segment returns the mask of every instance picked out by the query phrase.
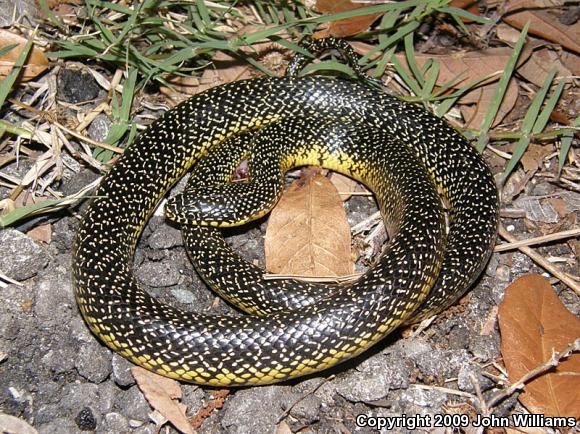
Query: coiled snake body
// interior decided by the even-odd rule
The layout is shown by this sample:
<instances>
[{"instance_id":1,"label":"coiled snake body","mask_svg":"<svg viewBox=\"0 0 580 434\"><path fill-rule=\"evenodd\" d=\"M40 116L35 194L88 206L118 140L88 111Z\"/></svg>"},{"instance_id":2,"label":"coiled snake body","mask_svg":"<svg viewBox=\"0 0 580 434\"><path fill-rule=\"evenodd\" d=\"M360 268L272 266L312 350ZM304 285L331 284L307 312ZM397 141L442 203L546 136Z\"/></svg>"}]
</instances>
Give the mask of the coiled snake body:
<instances>
[{"instance_id":1,"label":"coiled snake body","mask_svg":"<svg viewBox=\"0 0 580 434\"><path fill-rule=\"evenodd\" d=\"M73 273L75 293L81 313L92 331L109 347L135 363L163 375L201 384L220 385L266 384L322 370L363 352L403 322L430 315L454 302L478 276L491 253L497 222L497 193L489 170L469 144L443 121L416 106L352 81L319 77L286 77L243 81L216 87L190 99L161 117L130 146L100 186L81 223L73 252ZM262 315L222 316L183 312L159 302L140 288L132 273L133 254L144 224L164 194L185 172L209 154L234 147L240 135L260 129L257 142L282 135L275 122L290 131L284 140L295 140L300 158L294 158L294 164L319 163L362 179L372 186L388 224L394 228L394 236L378 263L354 284L335 288L330 296L319 288L311 298L299 291L261 311L254 306L272 290L284 293L284 282L276 289L262 280L261 272L245 265L219 246L221 241L208 229L189 231L188 244L205 278L243 308ZM433 181L450 203L450 228L445 245L445 228ZM320 136L315 146L300 148L300 139L316 136ZM214 255L204 260L205 248L213 248ZM210 163L201 161L200 170Z\"/></svg>"}]
</instances>

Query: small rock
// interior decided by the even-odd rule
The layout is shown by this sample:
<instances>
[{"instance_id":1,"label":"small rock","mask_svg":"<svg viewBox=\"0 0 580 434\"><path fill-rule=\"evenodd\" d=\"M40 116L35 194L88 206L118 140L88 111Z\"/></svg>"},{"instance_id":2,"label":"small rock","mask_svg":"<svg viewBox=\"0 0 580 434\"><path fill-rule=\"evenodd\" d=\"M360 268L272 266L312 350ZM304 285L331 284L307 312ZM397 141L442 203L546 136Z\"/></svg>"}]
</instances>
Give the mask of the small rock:
<instances>
[{"instance_id":1,"label":"small rock","mask_svg":"<svg viewBox=\"0 0 580 434\"><path fill-rule=\"evenodd\" d=\"M118 413L112 412L105 415L104 420L104 433L111 433L111 434L128 432L130 427L129 426L129 421L122 415Z\"/></svg>"},{"instance_id":2,"label":"small rock","mask_svg":"<svg viewBox=\"0 0 580 434\"><path fill-rule=\"evenodd\" d=\"M112 123L109 118L105 115L99 114L91 123L87 131L91 139L101 142L103 142L106 138L112 125Z\"/></svg>"},{"instance_id":3,"label":"small rock","mask_svg":"<svg viewBox=\"0 0 580 434\"><path fill-rule=\"evenodd\" d=\"M457 325L451 329L451 330L447 335L450 349L464 349L468 348L470 335L469 330L465 326L461 325Z\"/></svg>"},{"instance_id":4,"label":"small rock","mask_svg":"<svg viewBox=\"0 0 580 434\"><path fill-rule=\"evenodd\" d=\"M94 340L93 343L83 345L80 350L75 365L78 372L81 376L94 383L99 383L108 378L112 370L111 363L112 355L111 351Z\"/></svg>"},{"instance_id":5,"label":"small rock","mask_svg":"<svg viewBox=\"0 0 580 434\"><path fill-rule=\"evenodd\" d=\"M120 390L116 397L115 406L117 412L125 416L126 418L144 422L149 421L149 413L152 411L145 398L137 386L134 386L125 391Z\"/></svg>"},{"instance_id":6,"label":"small rock","mask_svg":"<svg viewBox=\"0 0 580 434\"><path fill-rule=\"evenodd\" d=\"M322 404L322 399L314 394L312 394L305 397L298 397L299 401L295 400L291 403L292 407L290 413L293 417L298 419L302 422L306 424L310 424L318 420L319 420L319 414L320 408Z\"/></svg>"},{"instance_id":7,"label":"small rock","mask_svg":"<svg viewBox=\"0 0 580 434\"><path fill-rule=\"evenodd\" d=\"M441 350L435 349L427 353L422 353L414 357L413 358L418 369L424 374L435 377L450 378L455 377L458 370L461 366L469 360L469 353L465 350Z\"/></svg>"},{"instance_id":8,"label":"small rock","mask_svg":"<svg viewBox=\"0 0 580 434\"><path fill-rule=\"evenodd\" d=\"M283 412L283 405L286 400L286 395L288 392L288 386L266 386L264 387L245 389L237 391L232 398L228 399L224 408L224 412L221 423L226 432L243 434L248 433L264 433L273 432L279 418Z\"/></svg>"},{"instance_id":9,"label":"small rock","mask_svg":"<svg viewBox=\"0 0 580 434\"><path fill-rule=\"evenodd\" d=\"M182 394L183 392L182 402L187 406L188 410L188 414L197 414L199 410L203 409L204 403L204 399L205 395L203 389L194 385L184 384L182 387Z\"/></svg>"},{"instance_id":10,"label":"small rock","mask_svg":"<svg viewBox=\"0 0 580 434\"><path fill-rule=\"evenodd\" d=\"M47 423L40 425L36 427L39 434L69 433L78 432L79 428L72 418L66 417L59 417Z\"/></svg>"},{"instance_id":11,"label":"small rock","mask_svg":"<svg viewBox=\"0 0 580 434\"><path fill-rule=\"evenodd\" d=\"M53 231L52 244L54 244L60 252L64 253L66 252L70 252L73 244L76 232L76 221L72 218L65 217L53 223Z\"/></svg>"},{"instance_id":12,"label":"small rock","mask_svg":"<svg viewBox=\"0 0 580 434\"><path fill-rule=\"evenodd\" d=\"M494 359L498 355L500 351L500 344L499 335L495 334L491 335L480 336L478 335L474 336L470 336L470 341L469 348L473 355L481 361L486 361Z\"/></svg>"},{"instance_id":13,"label":"small rock","mask_svg":"<svg viewBox=\"0 0 580 434\"><path fill-rule=\"evenodd\" d=\"M112 367L113 379L115 383L122 387L126 387L131 386L135 384L135 380L131 372L131 369L134 365L124 358L117 354L113 354L112 359Z\"/></svg>"},{"instance_id":14,"label":"small rock","mask_svg":"<svg viewBox=\"0 0 580 434\"><path fill-rule=\"evenodd\" d=\"M62 332L66 331L62 328L70 321L73 314L77 315L77 309L76 302L74 298L69 270L60 265L51 268L42 274L42 279L39 279L35 289L36 293L36 300L34 306L34 312L39 321L46 327L50 325L55 327Z\"/></svg>"},{"instance_id":15,"label":"small rock","mask_svg":"<svg viewBox=\"0 0 580 434\"><path fill-rule=\"evenodd\" d=\"M99 174L90 169L86 168L73 175L61 188L62 193L66 195L71 195L76 193L83 188L98 178ZM82 202L82 208L86 207L91 201L87 200Z\"/></svg>"},{"instance_id":16,"label":"small rock","mask_svg":"<svg viewBox=\"0 0 580 434\"><path fill-rule=\"evenodd\" d=\"M75 422L81 431L91 431L95 430L97 426L97 422L93 412L90 407L84 407L77 415L75 418Z\"/></svg>"},{"instance_id":17,"label":"small rock","mask_svg":"<svg viewBox=\"0 0 580 434\"><path fill-rule=\"evenodd\" d=\"M183 244L181 233L179 230L166 224L159 227L154 233L149 236L148 242L150 247L154 249L166 249L178 246L182 246Z\"/></svg>"},{"instance_id":18,"label":"small rock","mask_svg":"<svg viewBox=\"0 0 580 434\"><path fill-rule=\"evenodd\" d=\"M57 93L60 98L72 103L77 103L92 100L97 98L100 89L98 84L91 74L82 72L78 70L68 69L61 69L57 78Z\"/></svg>"},{"instance_id":19,"label":"small rock","mask_svg":"<svg viewBox=\"0 0 580 434\"><path fill-rule=\"evenodd\" d=\"M189 304L193 304L197 302L197 298L193 292L185 288L182 288L179 287L171 289L171 293L175 298L177 301L182 303Z\"/></svg>"},{"instance_id":20,"label":"small rock","mask_svg":"<svg viewBox=\"0 0 580 434\"><path fill-rule=\"evenodd\" d=\"M144 284L153 287L166 287L175 285L179 283L181 279L181 276L178 265L171 260L164 260L159 262L155 262L145 261L138 269L136 275L137 279Z\"/></svg>"},{"instance_id":21,"label":"small rock","mask_svg":"<svg viewBox=\"0 0 580 434\"><path fill-rule=\"evenodd\" d=\"M419 407L427 407L434 410L443 405L447 401L447 397L444 393L434 389L430 390L427 390L415 387L410 387L410 388L402 391L401 395L401 399L405 404L409 403Z\"/></svg>"},{"instance_id":22,"label":"small rock","mask_svg":"<svg viewBox=\"0 0 580 434\"><path fill-rule=\"evenodd\" d=\"M471 393L476 392L473 384L472 377L476 380L479 385L481 391L485 391L495 384L489 379L481 374L481 369L479 366L469 363L465 363L467 364L462 365L459 371L457 380L458 388L463 391Z\"/></svg>"},{"instance_id":23,"label":"small rock","mask_svg":"<svg viewBox=\"0 0 580 434\"><path fill-rule=\"evenodd\" d=\"M370 402L379 400L385 397L391 389L408 388L408 381L413 365L409 359L402 358L397 355L388 355L378 354L365 360L354 370L348 371L344 377L336 382L337 384L336 389L338 393L351 402Z\"/></svg>"},{"instance_id":24,"label":"small rock","mask_svg":"<svg viewBox=\"0 0 580 434\"><path fill-rule=\"evenodd\" d=\"M48 264L49 257L41 247L34 241L23 233L13 229L7 229L0 232L0 245L3 249L0 249L0 270L9 277L17 281L23 281L34 276Z\"/></svg>"}]
</instances>

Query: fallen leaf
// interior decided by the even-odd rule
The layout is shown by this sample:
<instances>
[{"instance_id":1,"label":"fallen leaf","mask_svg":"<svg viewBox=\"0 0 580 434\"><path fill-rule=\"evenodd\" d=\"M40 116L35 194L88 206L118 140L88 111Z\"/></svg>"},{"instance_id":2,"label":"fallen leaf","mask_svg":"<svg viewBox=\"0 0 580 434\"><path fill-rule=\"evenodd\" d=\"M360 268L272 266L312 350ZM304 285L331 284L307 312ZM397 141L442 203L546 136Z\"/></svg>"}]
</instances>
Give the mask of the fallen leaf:
<instances>
[{"instance_id":1,"label":"fallen leaf","mask_svg":"<svg viewBox=\"0 0 580 434\"><path fill-rule=\"evenodd\" d=\"M497 74L489 81L498 80L506 65L513 51L511 48L504 47L500 48L493 48L477 51L463 51L447 54L428 54L418 53L415 55L418 66L422 68L426 62L431 60L440 64L440 71L436 85L442 85L462 74L459 80L454 84L453 88L459 88L472 81L477 80L492 74ZM518 66L528 59L532 52L533 47L530 43L529 46L525 46L518 61ZM404 53L398 53L396 56L399 61L405 65L407 65L406 57ZM359 50L363 47L358 46Z\"/></svg>"},{"instance_id":2,"label":"fallen leaf","mask_svg":"<svg viewBox=\"0 0 580 434\"><path fill-rule=\"evenodd\" d=\"M257 70L241 57L237 57L225 51L217 51L212 58L212 65L204 70L201 77L188 77L178 76L169 78L168 82L172 84L173 89L165 86L160 87L161 92L170 97L175 105L191 96L222 84L256 77L261 74ZM280 44L273 42L266 42L243 47L239 49L246 56L258 59L270 69L282 73L287 63L283 53L289 50ZM241 36L257 29L252 26L245 26L236 33ZM281 33L280 37L289 37L289 34Z\"/></svg>"},{"instance_id":3,"label":"fallen leaf","mask_svg":"<svg viewBox=\"0 0 580 434\"><path fill-rule=\"evenodd\" d=\"M484 50L437 55L416 53L416 59L418 66L422 68L428 60L440 63L440 72L436 84L441 86L461 74L460 79L454 83L454 88L459 88L469 83L490 75L495 74L488 82L462 96L458 102L462 106L462 112L466 121L466 127L473 128L479 128L492 100L500 74L504 69L512 53L511 48L492 48ZM518 96L518 87L513 79L508 86L507 90L493 125L497 125L511 110L514 106ZM532 52L532 46L524 48L517 65L520 65L528 59ZM405 53L400 53L396 55L399 61L407 65ZM474 107L464 107L467 105L477 105Z\"/></svg>"},{"instance_id":4,"label":"fallen leaf","mask_svg":"<svg viewBox=\"0 0 580 434\"><path fill-rule=\"evenodd\" d=\"M351 178L346 176L335 172L330 175L330 180L335 187L339 194L342 201L344 202L348 200L352 195L352 194L356 192L358 183Z\"/></svg>"},{"instance_id":5,"label":"fallen leaf","mask_svg":"<svg viewBox=\"0 0 580 434\"><path fill-rule=\"evenodd\" d=\"M51 223L46 223L48 224L39 225L28 231L26 235L33 239L37 241L41 241L47 244L50 244L52 239L52 234Z\"/></svg>"},{"instance_id":6,"label":"fallen leaf","mask_svg":"<svg viewBox=\"0 0 580 434\"><path fill-rule=\"evenodd\" d=\"M17 44L15 48L0 57L0 80L5 79L10 72L17 58L27 42L25 38L3 29L0 29L0 49L12 45ZM29 81L47 69L49 63L48 59L41 50L33 45L26 62L23 66L20 76L21 81Z\"/></svg>"},{"instance_id":7,"label":"fallen leaf","mask_svg":"<svg viewBox=\"0 0 580 434\"><path fill-rule=\"evenodd\" d=\"M560 56L562 62L567 69L571 71L573 75L577 76L580 75L580 56L574 55L571 53L566 52L562 52Z\"/></svg>"},{"instance_id":8,"label":"fallen leaf","mask_svg":"<svg viewBox=\"0 0 580 434\"><path fill-rule=\"evenodd\" d=\"M293 432L287 422L283 421L281 421L276 427L274 434L292 434Z\"/></svg>"},{"instance_id":9,"label":"fallen leaf","mask_svg":"<svg viewBox=\"0 0 580 434\"><path fill-rule=\"evenodd\" d=\"M525 172L535 171L542 166L542 163L545 157L551 154L555 150L550 146L538 145L534 144L530 144L527 149L525 153L520 160Z\"/></svg>"},{"instance_id":10,"label":"fallen leaf","mask_svg":"<svg viewBox=\"0 0 580 434\"><path fill-rule=\"evenodd\" d=\"M461 112L465 120L465 128L479 129L480 128L493 100L497 85L496 83L486 86L480 87L470 92L458 100L458 103L461 104ZM491 126L497 126L515 106L519 94L518 85L512 79L509 83L498 111Z\"/></svg>"},{"instance_id":11,"label":"fallen leaf","mask_svg":"<svg viewBox=\"0 0 580 434\"><path fill-rule=\"evenodd\" d=\"M479 2L476 0L451 0L448 6L466 10L476 16L480 15L479 10ZM459 17L463 22L468 23L474 22L470 18Z\"/></svg>"},{"instance_id":12,"label":"fallen leaf","mask_svg":"<svg viewBox=\"0 0 580 434\"><path fill-rule=\"evenodd\" d=\"M547 6L544 5L540 6L533 1L527 0L515 0L509 2L507 6L507 10L503 17L503 21L519 29L523 29L527 22L530 21L529 33L559 44L566 48L580 54L580 27L576 24L571 26L567 26L560 23L557 16L551 14L549 10L536 9Z\"/></svg>"},{"instance_id":13,"label":"fallen leaf","mask_svg":"<svg viewBox=\"0 0 580 434\"><path fill-rule=\"evenodd\" d=\"M515 29L512 27L504 23L499 23L496 28L496 35L498 39L502 41L507 43L508 45L512 46L516 44L518 40L520 35L520 31Z\"/></svg>"},{"instance_id":14,"label":"fallen leaf","mask_svg":"<svg viewBox=\"0 0 580 434\"><path fill-rule=\"evenodd\" d=\"M316 174L294 182L273 210L269 219L265 242L266 267L269 272L276 273L316 277L329 276L342 276L352 274L354 270L351 254L351 234L343 204L336 189L326 177Z\"/></svg>"},{"instance_id":15,"label":"fallen leaf","mask_svg":"<svg viewBox=\"0 0 580 434\"><path fill-rule=\"evenodd\" d=\"M0 432L4 434L37 434L37 430L27 423L26 421L10 415L0 413Z\"/></svg>"},{"instance_id":16,"label":"fallen leaf","mask_svg":"<svg viewBox=\"0 0 580 434\"><path fill-rule=\"evenodd\" d=\"M557 68L557 75L560 77L571 77L573 74L562 62L560 55L554 50L548 47L543 47L543 48L535 50L532 56L523 64L518 69L518 74L530 82L539 87L543 86L549 73L553 68ZM573 56L577 58L579 56Z\"/></svg>"},{"instance_id":17,"label":"fallen leaf","mask_svg":"<svg viewBox=\"0 0 580 434\"><path fill-rule=\"evenodd\" d=\"M331 36L340 38L341 37L350 36L366 30L376 19L382 15L381 13L372 14L347 18L326 23L323 29L315 33L315 37L319 38ZM354 3L348 0L317 0L315 9L322 13L330 15L361 8L368 7L368 4L358 3Z\"/></svg>"},{"instance_id":18,"label":"fallen leaf","mask_svg":"<svg viewBox=\"0 0 580 434\"><path fill-rule=\"evenodd\" d=\"M181 389L179 383L174 380L151 372L138 366L133 366L131 371L139 388L143 393L150 405L175 426L180 431L187 434L193 434L194 432L185 413L186 407L177 401L182 395Z\"/></svg>"},{"instance_id":19,"label":"fallen leaf","mask_svg":"<svg viewBox=\"0 0 580 434\"><path fill-rule=\"evenodd\" d=\"M530 371L548 361L552 356L553 351L559 352L580 336L580 319L570 313L563 305L547 280L541 276L530 274L518 279L506 289L505 297L499 308L499 322L502 340L501 350L511 383L516 382ZM562 360L556 368L528 382L519 398L529 411L550 416L580 417L580 354L572 354L569 358Z\"/></svg>"}]
</instances>

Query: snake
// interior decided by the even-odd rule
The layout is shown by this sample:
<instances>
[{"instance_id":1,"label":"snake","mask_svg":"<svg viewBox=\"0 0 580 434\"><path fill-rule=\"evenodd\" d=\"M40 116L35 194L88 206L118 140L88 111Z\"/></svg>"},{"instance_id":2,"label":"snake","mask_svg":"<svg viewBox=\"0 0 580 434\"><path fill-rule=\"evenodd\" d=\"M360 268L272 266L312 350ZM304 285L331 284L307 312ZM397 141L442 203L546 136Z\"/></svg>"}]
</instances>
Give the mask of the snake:
<instances>
[{"instance_id":1,"label":"snake","mask_svg":"<svg viewBox=\"0 0 580 434\"><path fill-rule=\"evenodd\" d=\"M498 216L498 197L492 175L479 154L455 129L423 108L353 80L332 77L291 75L238 81L216 87L194 96L164 114L134 141L102 181L79 226L72 253L73 286L79 311L92 332L108 347L138 365L165 376L202 385L233 386L269 384L324 370L364 352L406 321L430 314L452 302L472 284L488 261L494 243ZM213 153L248 140L245 135L256 134L255 142L282 135L278 127L296 125L285 139L297 141L317 125L320 140L300 157L285 158L297 164L320 164L367 182L377 197L386 225L392 228L394 235L377 262L355 283L334 288L331 293L314 295L295 310L281 305L259 315L217 315L183 311L158 301L141 288L132 272L135 249L146 222L166 193L188 171L202 165ZM223 263L206 261L205 275L230 276L245 265L233 256L227 270ZM450 205L448 235L434 185L439 189ZM393 155L392 167L386 168L377 154ZM253 285L241 278L241 292ZM324 46L342 45L332 41ZM231 290L235 299L240 291Z\"/></svg>"}]
</instances>

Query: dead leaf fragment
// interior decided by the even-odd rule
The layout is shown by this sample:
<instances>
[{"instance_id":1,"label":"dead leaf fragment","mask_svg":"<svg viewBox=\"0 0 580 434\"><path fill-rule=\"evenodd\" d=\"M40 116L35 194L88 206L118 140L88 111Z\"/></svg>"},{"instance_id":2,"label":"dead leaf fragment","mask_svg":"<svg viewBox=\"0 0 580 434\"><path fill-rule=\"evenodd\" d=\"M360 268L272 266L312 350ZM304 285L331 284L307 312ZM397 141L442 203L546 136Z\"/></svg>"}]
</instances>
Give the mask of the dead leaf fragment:
<instances>
[{"instance_id":1,"label":"dead leaf fragment","mask_svg":"<svg viewBox=\"0 0 580 434\"><path fill-rule=\"evenodd\" d=\"M539 7L546 7L534 4L535 2L528 0L517 0L509 2L506 15L502 19L507 23L521 30L529 20L530 24L529 33L559 44L566 48L580 54L580 25L567 26L560 23L555 15L551 14L549 10L536 9Z\"/></svg>"},{"instance_id":2,"label":"dead leaf fragment","mask_svg":"<svg viewBox=\"0 0 580 434\"><path fill-rule=\"evenodd\" d=\"M489 81L464 95L457 102L462 105L462 112L468 128L479 128L492 100L500 75L503 71L512 53L511 48L491 48L484 50L439 55L425 54L416 54L417 65L422 68L428 60L432 60L440 64L440 72L436 84L441 86L460 75L459 80L455 82L453 88L458 88L487 76L493 76ZM513 79L509 84L505 95L493 125L497 125L513 108L518 96L518 87ZM531 46L524 49L520 56L518 65L522 64L531 55ZM396 54L399 61L407 65L405 53Z\"/></svg>"},{"instance_id":3,"label":"dead leaf fragment","mask_svg":"<svg viewBox=\"0 0 580 434\"><path fill-rule=\"evenodd\" d=\"M323 30L316 32L315 36L320 38L329 36L340 37L350 36L366 30L382 14L378 13L342 19L328 23ZM315 9L322 13L330 15L370 6L363 3L354 3L348 0L317 0Z\"/></svg>"},{"instance_id":4,"label":"dead leaf fragment","mask_svg":"<svg viewBox=\"0 0 580 434\"><path fill-rule=\"evenodd\" d=\"M139 388L143 393L150 405L168 420L180 431L187 434L193 434L194 432L185 413L186 407L177 401L182 395L181 389L179 383L172 379L164 377L146 370L143 368L135 366L131 370Z\"/></svg>"},{"instance_id":5,"label":"dead leaf fragment","mask_svg":"<svg viewBox=\"0 0 580 434\"><path fill-rule=\"evenodd\" d=\"M0 29L0 49L12 45L17 44L15 48L0 57L0 80L5 79L10 72L17 58L23 49L27 42L25 38L3 29ZM29 81L44 71L48 66L49 60L39 48L33 46L23 67L20 77L21 81Z\"/></svg>"},{"instance_id":6,"label":"dead leaf fragment","mask_svg":"<svg viewBox=\"0 0 580 434\"><path fill-rule=\"evenodd\" d=\"M339 194L343 202L347 201L352 195L356 191L358 183L353 179L339 173L333 172L330 177L330 180L335 187Z\"/></svg>"},{"instance_id":7,"label":"dead leaf fragment","mask_svg":"<svg viewBox=\"0 0 580 434\"><path fill-rule=\"evenodd\" d=\"M465 10L469 12L474 15L480 15L479 10L479 2L476 0L452 0L449 4L450 7L454 7ZM460 17L461 20L466 23L470 23L474 21L468 18Z\"/></svg>"},{"instance_id":8,"label":"dead leaf fragment","mask_svg":"<svg viewBox=\"0 0 580 434\"><path fill-rule=\"evenodd\" d=\"M559 352L580 336L580 319L571 314L563 305L547 280L541 276L530 274L518 279L506 289L505 297L499 309L499 322L502 338L501 351L511 382L515 382L530 371L544 363L552 357L553 350ZM554 416L580 417L580 354L574 354L564 360L554 369L526 383L524 391L518 398L531 412Z\"/></svg>"},{"instance_id":9,"label":"dead leaf fragment","mask_svg":"<svg viewBox=\"0 0 580 434\"><path fill-rule=\"evenodd\" d=\"M52 239L52 232L51 223L46 224L37 226L27 232L27 236L37 241L41 241L47 244L50 244Z\"/></svg>"},{"instance_id":10,"label":"dead leaf fragment","mask_svg":"<svg viewBox=\"0 0 580 434\"><path fill-rule=\"evenodd\" d=\"M351 233L342 201L336 189L326 177L317 174L304 180L297 180L283 196L272 212L269 219L265 242L266 269L273 273L318 277L325 276L343 276L352 274L354 270L351 253Z\"/></svg>"},{"instance_id":11,"label":"dead leaf fragment","mask_svg":"<svg viewBox=\"0 0 580 434\"><path fill-rule=\"evenodd\" d=\"M547 47L535 50L533 54L518 70L518 74L525 78L527 80L539 87L543 86L550 72L554 67L557 68L559 78L560 77L569 77L574 74L563 64L562 57L563 53L559 54L554 50ZM572 56L577 58L579 56Z\"/></svg>"},{"instance_id":12,"label":"dead leaf fragment","mask_svg":"<svg viewBox=\"0 0 580 434\"><path fill-rule=\"evenodd\" d=\"M37 434L37 430L30 425L24 420L4 413L0 413L0 431L4 434Z\"/></svg>"}]
</instances>

